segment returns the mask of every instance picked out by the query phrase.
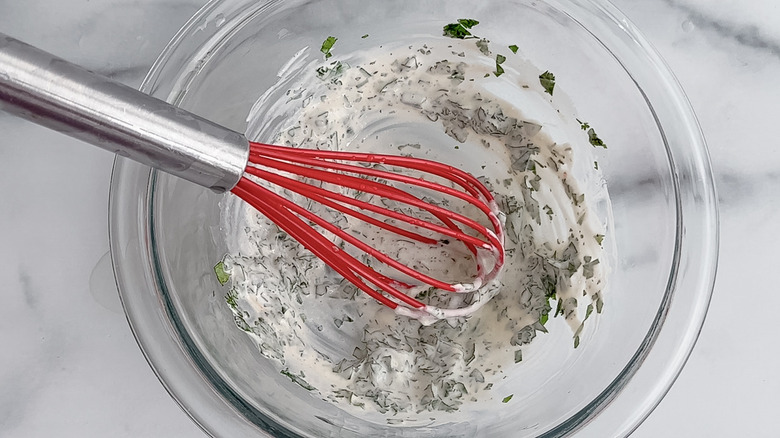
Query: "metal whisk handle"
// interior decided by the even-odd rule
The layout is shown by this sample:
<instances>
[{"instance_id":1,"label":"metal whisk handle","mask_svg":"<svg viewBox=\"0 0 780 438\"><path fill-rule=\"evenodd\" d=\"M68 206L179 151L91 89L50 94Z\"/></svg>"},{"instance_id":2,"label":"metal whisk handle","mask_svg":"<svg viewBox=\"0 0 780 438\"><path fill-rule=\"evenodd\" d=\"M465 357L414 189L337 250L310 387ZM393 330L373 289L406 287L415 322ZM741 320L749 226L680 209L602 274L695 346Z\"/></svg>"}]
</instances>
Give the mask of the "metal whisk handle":
<instances>
[{"instance_id":1,"label":"metal whisk handle","mask_svg":"<svg viewBox=\"0 0 780 438\"><path fill-rule=\"evenodd\" d=\"M129 87L94 73L41 50L0 33L0 108L34 122L139 162L220 192L232 189L242 176L248 160L249 144L245 136Z\"/></svg>"}]
</instances>

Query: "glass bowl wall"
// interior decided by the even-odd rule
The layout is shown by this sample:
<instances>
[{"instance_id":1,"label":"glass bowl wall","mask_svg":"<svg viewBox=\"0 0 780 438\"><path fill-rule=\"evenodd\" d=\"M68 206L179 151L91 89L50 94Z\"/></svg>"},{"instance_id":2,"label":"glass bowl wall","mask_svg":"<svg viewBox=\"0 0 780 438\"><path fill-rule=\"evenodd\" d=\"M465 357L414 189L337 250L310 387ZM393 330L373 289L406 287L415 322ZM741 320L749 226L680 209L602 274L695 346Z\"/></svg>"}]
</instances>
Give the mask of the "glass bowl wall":
<instances>
[{"instance_id":1,"label":"glass bowl wall","mask_svg":"<svg viewBox=\"0 0 780 438\"><path fill-rule=\"evenodd\" d=\"M668 69L623 15L603 1L431 1L413 2L216 0L204 7L179 33L158 60L143 85L144 91L239 131L247 130L247 116L258 97L277 82L277 75L293 54L306 47L316 58L324 36L337 35L343 53L360 48L369 33L372 45L398 40L398 31L412 39L420 35L438 36L443 25L458 18L479 18L479 33L497 45L520 44L522 55L540 68L552 71L574 107L609 140L610 149L595 152L613 204L608 237L615 251L605 309L577 350L547 352L535 365L529 363L515 382L513 403L483 410L479 421L469 418L426 428L388 427L345 413L292 384L262 357L248 337L236 327L211 267L227 250L220 231L219 195L118 157L112 179L110 215L111 249L117 281L128 319L146 358L170 393L202 428L215 436L491 436L619 436L628 434L653 410L679 373L701 328L711 293L717 255L717 219L714 190L704 141L686 98Z\"/></svg>"}]
</instances>

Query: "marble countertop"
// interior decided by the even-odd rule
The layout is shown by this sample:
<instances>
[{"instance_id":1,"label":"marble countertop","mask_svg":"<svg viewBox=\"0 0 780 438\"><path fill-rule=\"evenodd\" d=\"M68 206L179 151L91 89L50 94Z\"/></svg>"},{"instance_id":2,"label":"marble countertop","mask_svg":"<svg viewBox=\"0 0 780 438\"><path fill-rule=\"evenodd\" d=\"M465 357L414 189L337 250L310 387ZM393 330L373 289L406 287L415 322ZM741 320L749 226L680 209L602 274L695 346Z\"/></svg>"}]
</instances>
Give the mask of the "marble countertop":
<instances>
[{"instance_id":1,"label":"marble countertop","mask_svg":"<svg viewBox=\"0 0 780 438\"><path fill-rule=\"evenodd\" d=\"M203 434L167 394L143 358L130 331L115 292L108 254L107 210L109 181L113 156L0 113L0 288L3 298L0 311L0 437L199 437ZM615 4L643 31L675 72L693 104L708 141L721 200L721 250L719 272L711 308L700 339L681 376L661 404L632 437L776 437L780 428L780 345L775 336L779 326L774 316L780 304L772 272L777 272L780 210L780 5L776 0L614 0ZM139 84L148 68L173 34L206 0L0 0L0 32L14 36L135 87Z\"/></svg>"}]
</instances>

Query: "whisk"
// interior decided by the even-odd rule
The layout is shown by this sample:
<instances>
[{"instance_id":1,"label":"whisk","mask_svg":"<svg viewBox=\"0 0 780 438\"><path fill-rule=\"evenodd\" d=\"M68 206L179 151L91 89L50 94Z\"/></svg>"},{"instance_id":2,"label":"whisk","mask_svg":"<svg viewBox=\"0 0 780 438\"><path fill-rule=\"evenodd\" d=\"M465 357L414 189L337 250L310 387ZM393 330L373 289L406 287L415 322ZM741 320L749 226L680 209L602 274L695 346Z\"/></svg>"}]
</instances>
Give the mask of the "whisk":
<instances>
[{"instance_id":1,"label":"whisk","mask_svg":"<svg viewBox=\"0 0 780 438\"><path fill-rule=\"evenodd\" d=\"M218 192L231 192L247 202L356 287L398 313L429 323L440 319L469 316L492 296L478 290L497 276L505 262L501 214L490 191L476 177L446 164L407 156L284 147L247 141L246 136L84 69L0 33L0 107L19 116ZM429 245L453 247L457 241L470 253L477 272L464 282L450 283L435 278L393 258L347 229L343 229L292 199L292 193L398 237ZM430 287L466 296L454 305L437 307L414 297ZM462 211L477 212L469 215L446 208L452 200L466 206ZM384 265L383 273L369 265L359 253ZM366 193L383 202L368 202L348 193ZM351 252L336 243L336 238L348 245Z\"/></svg>"}]
</instances>

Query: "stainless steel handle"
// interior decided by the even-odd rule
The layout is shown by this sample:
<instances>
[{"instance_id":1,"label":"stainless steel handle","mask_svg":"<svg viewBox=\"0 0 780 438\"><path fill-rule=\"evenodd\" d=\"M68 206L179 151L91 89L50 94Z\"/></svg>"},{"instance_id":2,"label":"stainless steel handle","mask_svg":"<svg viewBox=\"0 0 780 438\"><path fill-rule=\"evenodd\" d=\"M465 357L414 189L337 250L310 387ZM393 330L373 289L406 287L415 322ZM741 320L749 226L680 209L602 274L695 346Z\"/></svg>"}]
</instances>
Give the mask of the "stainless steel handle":
<instances>
[{"instance_id":1,"label":"stainless steel handle","mask_svg":"<svg viewBox=\"0 0 780 438\"><path fill-rule=\"evenodd\" d=\"M0 108L29 120L123 156L220 192L232 189L239 181L248 161L249 145L245 136L129 87L99 75L0 33Z\"/></svg>"}]
</instances>

